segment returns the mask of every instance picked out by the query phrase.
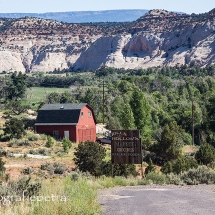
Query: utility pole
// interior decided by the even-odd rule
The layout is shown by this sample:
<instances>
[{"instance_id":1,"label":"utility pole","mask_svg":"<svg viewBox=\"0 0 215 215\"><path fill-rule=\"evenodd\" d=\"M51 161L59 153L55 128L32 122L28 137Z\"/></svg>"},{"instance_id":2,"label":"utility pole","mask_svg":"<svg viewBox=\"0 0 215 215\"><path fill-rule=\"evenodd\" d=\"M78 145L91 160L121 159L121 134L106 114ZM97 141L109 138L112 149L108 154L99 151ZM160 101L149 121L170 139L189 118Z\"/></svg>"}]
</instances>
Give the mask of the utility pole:
<instances>
[{"instance_id":1,"label":"utility pole","mask_svg":"<svg viewBox=\"0 0 215 215\"><path fill-rule=\"evenodd\" d=\"M102 94L103 92L102 101L102 122L104 125L104 113L105 99L105 89L103 88L107 85L104 83L104 79L102 82ZM99 86L101 86L100 84Z\"/></svg>"},{"instance_id":2,"label":"utility pole","mask_svg":"<svg viewBox=\"0 0 215 215\"><path fill-rule=\"evenodd\" d=\"M102 121L103 119L103 126L104 124L104 79L103 82L103 103L102 101L103 105L102 106L103 117Z\"/></svg>"},{"instance_id":3,"label":"utility pole","mask_svg":"<svg viewBox=\"0 0 215 215\"><path fill-rule=\"evenodd\" d=\"M195 108L194 103L192 98L192 145L194 145L194 114Z\"/></svg>"}]
</instances>

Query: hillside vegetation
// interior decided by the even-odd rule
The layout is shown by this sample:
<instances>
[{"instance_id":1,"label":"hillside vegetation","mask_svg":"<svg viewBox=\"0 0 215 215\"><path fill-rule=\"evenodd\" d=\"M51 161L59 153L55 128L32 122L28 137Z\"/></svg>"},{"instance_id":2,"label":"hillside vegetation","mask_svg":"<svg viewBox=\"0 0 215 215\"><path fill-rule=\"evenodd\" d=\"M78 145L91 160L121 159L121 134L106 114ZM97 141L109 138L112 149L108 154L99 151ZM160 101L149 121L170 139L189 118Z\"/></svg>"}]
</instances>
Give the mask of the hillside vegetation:
<instances>
[{"instance_id":1,"label":"hillside vegetation","mask_svg":"<svg viewBox=\"0 0 215 215\"><path fill-rule=\"evenodd\" d=\"M97 190L115 186L158 184L192 185L203 184L215 184L215 132L214 128L215 88L215 66L211 65L204 68L192 64L183 66L130 70L110 68L103 66L96 71L85 73L74 73L67 70L67 74L60 74L65 71L56 70L54 74L37 73L33 74L12 73L8 75L1 76L0 81L1 104L0 121L0 140L1 144L0 151L0 196L22 196L24 191L26 198L21 202L14 200L4 200L0 204L10 204L0 208L1 214L11 214L13 210L17 214L48 214L52 213L57 215L76 214L102 214L101 208L97 202ZM38 109L45 103L88 103L93 109L98 122L102 122L102 89L103 79L105 83L105 124L108 129L139 129L142 139L144 179L141 175L141 165L113 165L113 172L111 164L111 152L110 147L87 141L83 143L72 143L66 139L55 139L47 135L34 133L34 124ZM29 198L36 196L51 196L49 195L60 196L63 200L48 201L42 200L29 203ZM192 125L194 126L194 138L192 142ZM37 156L45 156L43 161ZM29 155L35 157L30 159ZM192 124L192 114L194 120Z\"/></svg>"}]
</instances>

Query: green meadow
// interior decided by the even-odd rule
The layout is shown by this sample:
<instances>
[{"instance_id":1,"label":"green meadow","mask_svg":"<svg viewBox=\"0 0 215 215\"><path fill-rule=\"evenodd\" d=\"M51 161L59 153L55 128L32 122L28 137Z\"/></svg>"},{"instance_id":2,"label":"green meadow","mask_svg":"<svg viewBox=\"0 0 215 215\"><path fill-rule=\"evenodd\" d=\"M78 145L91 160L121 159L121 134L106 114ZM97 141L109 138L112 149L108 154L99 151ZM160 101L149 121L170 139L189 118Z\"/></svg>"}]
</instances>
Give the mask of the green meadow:
<instances>
[{"instance_id":1,"label":"green meadow","mask_svg":"<svg viewBox=\"0 0 215 215\"><path fill-rule=\"evenodd\" d=\"M27 88L26 95L24 100L27 104L31 104L44 101L46 99L47 95L53 92L62 93L69 90L67 89L69 88L56 88L52 87L54 88L40 87L30 87L32 88Z\"/></svg>"}]
</instances>

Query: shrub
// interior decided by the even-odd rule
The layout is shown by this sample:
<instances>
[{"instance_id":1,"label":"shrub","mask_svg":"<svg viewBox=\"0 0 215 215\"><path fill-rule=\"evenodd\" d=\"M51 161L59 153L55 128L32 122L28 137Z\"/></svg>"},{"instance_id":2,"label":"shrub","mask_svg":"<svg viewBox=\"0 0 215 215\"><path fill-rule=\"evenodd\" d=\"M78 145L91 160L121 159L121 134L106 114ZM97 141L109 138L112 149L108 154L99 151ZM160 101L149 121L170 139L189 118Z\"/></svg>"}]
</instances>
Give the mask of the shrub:
<instances>
[{"instance_id":1,"label":"shrub","mask_svg":"<svg viewBox=\"0 0 215 215\"><path fill-rule=\"evenodd\" d=\"M113 169L113 176L121 176L128 177L129 175L136 176L139 174L136 171L135 165L129 164L114 164L112 165L111 161L107 161L109 162L102 162L100 168L100 172L98 172L98 175L101 175L112 176L112 167Z\"/></svg>"},{"instance_id":2,"label":"shrub","mask_svg":"<svg viewBox=\"0 0 215 215\"><path fill-rule=\"evenodd\" d=\"M175 173L169 173L171 174L167 174L167 178L170 184L180 185L184 185L184 181L180 178L180 176L173 174Z\"/></svg>"},{"instance_id":3,"label":"shrub","mask_svg":"<svg viewBox=\"0 0 215 215\"><path fill-rule=\"evenodd\" d=\"M138 180L138 185L146 185L150 184L151 180Z\"/></svg>"},{"instance_id":4,"label":"shrub","mask_svg":"<svg viewBox=\"0 0 215 215\"><path fill-rule=\"evenodd\" d=\"M34 172L34 169L30 167L26 167L28 168L23 168L21 171L21 173L26 174L30 174Z\"/></svg>"},{"instance_id":5,"label":"shrub","mask_svg":"<svg viewBox=\"0 0 215 215\"><path fill-rule=\"evenodd\" d=\"M50 173L59 174L63 174L66 170L67 168L61 163L56 163L52 164L48 162L46 163L41 165L40 169L42 170L46 170Z\"/></svg>"},{"instance_id":6,"label":"shrub","mask_svg":"<svg viewBox=\"0 0 215 215\"><path fill-rule=\"evenodd\" d=\"M150 172L155 172L155 166L154 166L152 161L150 158L149 163L145 170L145 175L146 175Z\"/></svg>"},{"instance_id":7,"label":"shrub","mask_svg":"<svg viewBox=\"0 0 215 215\"><path fill-rule=\"evenodd\" d=\"M196 169L191 169L186 172L185 172L180 175L180 179L184 181L185 183L189 185L204 184L211 184L215 183L215 171L209 169L205 166L200 166Z\"/></svg>"},{"instance_id":8,"label":"shrub","mask_svg":"<svg viewBox=\"0 0 215 215\"><path fill-rule=\"evenodd\" d=\"M29 140L24 138L25 139L22 139L18 140L17 145L20 146L29 146L30 145Z\"/></svg>"},{"instance_id":9,"label":"shrub","mask_svg":"<svg viewBox=\"0 0 215 215\"><path fill-rule=\"evenodd\" d=\"M173 173L174 173L178 174L186 171L192 168L197 168L198 166L198 164L192 159L191 158L179 157L175 162L174 160L173 167Z\"/></svg>"},{"instance_id":10,"label":"shrub","mask_svg":"<svg viewBox=\"0 0 215 215\"><path fill-rule=\"evenodd\" d=\"M8 185L11 189L16 195L21 196L23 195L23 192L25 192L25 196L28 197L39 195L38 194L41 187L41 183L39 182L30 183L31 178L24 177L16 181L11 181Z\"/></svg>"},{"instance_id":11,"label":"shrub","mask_svg":"<svg viewBox=\"0 0 215 215\"><path fill-rule=\"evenodd\" d=\"M35 119L25 118L23 118L22 121L25 129L27 129L34 130L35 126L34 125L36 121Z\"/></svg>"},{"instance_id":12,"label":"shrub","mask_svg":"<svg viewBox=\"0 0 215 215\"><path fill-rule=\"evenodd\" d=\"M72 181L77 181L78 180L80 176L77 172L72 172L74 173L71 173L70 177Z\"/></svg>"},{"instance_id":13,"label":"shrub","mask_svg":"<svg viewBox=\"0 0 215 215\"><path fill-rule=\"evenodd\" d=\"M18 139L14 138L10 141L9 146L17 145L18 146L29 146L30 144L28 140L29 139L22 138L24 139Z\"/></svg>"},{"instance_id":14,"label":"shrub","mask_svg":"<svg viewBox=\"0 0 215 215\"><path fill-rule=\"evenodd\" d=\"M173 172L172 162L168 161L168 163L167 161L161 169L161 171L165 174L167 174Z\"/></svg>"},{"instance_id":15,"label":"shrub","mask_svg":"<svg viewBox=\"0 0 215 215\"><path fill-rule=\"evenodd\" d=\"M73 171L70 175L70 177L72 181L76 181L80 179L92 179L92 177L90 173L88 172L81 172L81 171L77 169L78 170Z\"/></svg>"},{"instance_id":16,"label":"shrub","mask_svg":"<svg viewBox=\"0 0 215 215\"><path fill-rule=\"evenodd\" d=\"M25 133L25 132L24 128L23 123L22 121L15 118L12 118L8 121L6 121L4 130L4 134L6 135L10 135L10 138L16 138L18 139L22 137Z\"/></svg>"},{"instance_id":17,"label":"shrub","mask_svg":"<svg viewBox=\"0 0 215 215\"><path fill-rule=\"evenodd\" d=\"M41 140L47 140L47 135L43 134L41 134L39 135Z\"/></svg>"},{"instance_id":18,"label":"shrub","mask_svg":"<svg viewBox=\"0 0 215 215\"><path fill-rule=\"evenodd\" d=\"M25 197L29 197L38 195L39 191L41 187L41 183L40 182L36 182L32 183L30 182L31 178L30 177L28 178L25 177L21 178L17 181L10 181L7 183L3 183L0 188L0 196L20 196L20 198L23 194L24 191ZM10 199L13 203L14 199L14 198L10 198ZM2 204L6 202L1 202Z\"/></svg>"},{"instance_id":19,"label":"shrub","mask_svg":"<svg viewBox=\"0 0 215 215\"><path fill-rule=\"evenodd\" d=\"M198 165L195 160L194 160L191 158L187 158L183 156L181 156L173 162L166 162L162 168L161 169L162 172L166 174L173 172L173 173L178 174L186 171L190 169L191 168L197 168L198 166Z\"/></svg>"},{"instance_id":20,"label":"shrub","mask_svg":"<svg viewBox=\"0 0 215 215\"><path fill-rule=\"evenodd\" d=\"M29 141L36 141L41 137L37 134L28 134L27 137Z\"/></svg>"},{"instance_id":21,"label":"shrub","mask_svg":"<svg viewBox=\"0 0 215 215\"><path fill-rule=\"evenodd\" d=\"M63 138L63 148L65 153L68 153L69 150L72 146L72 144L70 140L66 138Z\"/></svg>"},{"instance_id":22,"label":"shrub","mask_svg":"<svg viewBox=\"0 0 215 215\"><path fill-rule=\"evenodd\" d=\"M5 162L1 159L3 158L0 158L0 174L2 177L5 173L6 168L4 166Z\"/></svg>"},{"instance_id":23,"label":"shrub","mask_svg":"<svg viewBox=\"0 0 215 215\"><path fill-rule=\"evenodd\" d=\"M59 151L55 154L59 157L62 157L63 156L63 152Z\"/></svg>"},{"instance_id":24,"label":"shrub","mask_svg":"<svg viewBox=\"0 0 215 215\"><path fill-rule=\"evenodd\" d=\"M29 155L30 154L36 155L37 153L37 151L32 149L30 149L29 151Z\"/></svg>"},{"instance_id":25,"label":"shrub","mask_svg":"<svg viewBox=\"0 0 215 215\"><path fill-rule=\"evenodd\" d=\"M41 165L40 169L43 170L51 171L52 169L54 172L54 168L52 164L48 162L46 162L46 163Z\"/></svg>"},{"instance_id":26,"label":"shrub","mask_svg":"<svg viewBox=\"0 0 215 215\"><path fill-rule=\"evenodd\" d=\"M215 150L213 146L207 143L202 144L199 149L196 153L195 158L196 159L198 163L206 165L210 163L215 160Z\"/></svg>"},{"instance_id":27,"label":"shrub","mask_svg":"<svg viewBox=\"0 0 215 215\"><path fill-rule=\"evenodd\" d=\"M0 136L0 140L3 142L9 141L11 137L11 135L9 134L5 134L7 135L2 135Z\"/></svg>"},{"instance_id":28,"label":"shrub","mask_svg":"<svg viewBox=\"0 0 215 215\"><path fill-rule=\"evenodd\" d=\"M77 148L75 148L76 150L75 154L74 152L75 157L74 159L75 163L79 169L81 171L85 172L89 172L94 175L99 175L99 174L101 171L100 167L103 160L106 154L106 151L104 147L97 143L95 142L87 141L79 144Z\"/></svg>"},{"instance_id":29,"label":"shrub","mask_svg":"<svg viewBox=\"0 0 215 215\"><path fill-rule=\"evenodd\" d=\"M36 151L38 155L39 154L44 155L45 156L51 153L45 148L41 148Z\"/></svg>"},{"instance_id":30,"label":"shrub","mask_svg":"<svg viewBox=\"0 0 215 215\"><path fill-rule=\"evenodd\" d=\"M168 179L166 175L155 172L151 172L147 174L145 178L146 180L150 180L155 184L168 184Z\"/></svg>"},{"instance_id":31,"label":"shrub","mask_svg":"<svg viewBox=\"0 0 215 215\"><path fill-rule=\"evenodd\" d=\"M213 161L207 165L209 168L215 169L215 161Z\"/></svg>"},{"instance_id":32,"label":"shrub","mask_svg":"<svg viewBox=\"0 0 215 215\"><path fill-rule=\"evenodd\" d=\"M54 144L54 142L51 136L48 135L47 138L46 147L52 147Z\"/></svg>"},{"instance_id":33,"label":"shrub","mask_svg":"<svg viewBox=\"0 0 215 215\"><path fill-rule=\"evenodd\" d=\"M66 170L66 168L63 164L59 163L54 163L53 168L54 166L54 173L57 174L63 174Z\"/></svg>"},{"instance_id":34,"label":"shrub","mask_svg":"<svg viewBox=\"0 0 215 215\"><path fill-rule=\"evenodd\" d=\"M124 177L119 176L115 176L117 177L114 177L114 182L116 185L125 186L127 185L127 182Z\"/></svg>"},{"instance_id":35,"label":"shrub","mask_svg":"<svg viewBox=\"0 0 215 215\"><path fill-rule=\"evenodd\" d=\"M5 156L7 155L7 151L5 151L1 146L0 149L0 157Z\"/></svg>"},{"instance_id":36,"label":"shrub","mask_svg":"<svg viewBox=\"0 0 215 215\"><path fill-rule=\"evenodd\" d=\"M165 160L156 154L156 153L144 150L143 151L143 161L147 162L148 163L150 159L151 159L154 164L159 165L164 165L165 161Z\"/></svg>"}]
</instances>

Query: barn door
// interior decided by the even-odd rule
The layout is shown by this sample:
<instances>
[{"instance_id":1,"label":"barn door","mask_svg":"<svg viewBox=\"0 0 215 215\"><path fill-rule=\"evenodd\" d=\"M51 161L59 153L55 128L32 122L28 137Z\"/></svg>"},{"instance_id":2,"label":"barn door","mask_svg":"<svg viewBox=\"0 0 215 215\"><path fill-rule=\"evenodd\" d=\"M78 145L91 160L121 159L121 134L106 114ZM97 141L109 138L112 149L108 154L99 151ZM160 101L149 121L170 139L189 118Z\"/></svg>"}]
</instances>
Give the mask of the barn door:
<instances>
[{"instance_id":1,"label":"barn door","mask_svg":"<svg viewBox=\"0 0 215 215\"><path fill-rule=\"evenodd\" d=\"M90 141L94 141L93 131L95 130L92 129L78 129L79 141L80 142L89 140Z\"/></svg>"},{"instance_id":2,"label":"barn door","mask_svg":"<svg viewBox=\"0 0 215 215\"><path fill-rule=\"evenodd\" d=\"M69 139L69 131L64 131L64 137L68 139Z\"/></svg>"},{"instance_id":3,"label":"barn door","mask_svg":"<svg viewBox=\"0 0 215 215\"><path fill-rule=\"evenodd\" d=\"M83 136L83 129L78 129L78 133L79 141L80 142L84 141Z\"/></svg>"}]
</instances>

